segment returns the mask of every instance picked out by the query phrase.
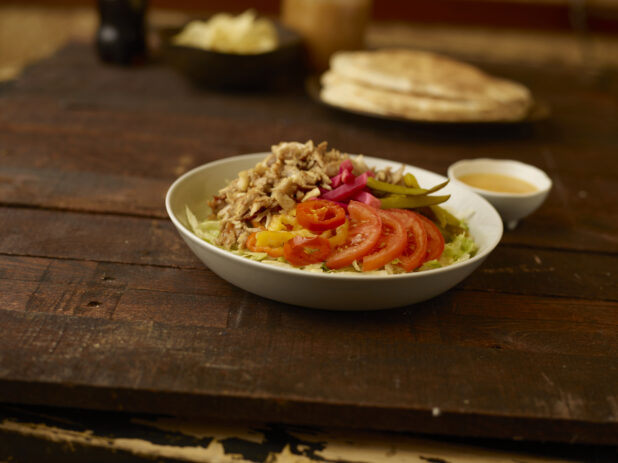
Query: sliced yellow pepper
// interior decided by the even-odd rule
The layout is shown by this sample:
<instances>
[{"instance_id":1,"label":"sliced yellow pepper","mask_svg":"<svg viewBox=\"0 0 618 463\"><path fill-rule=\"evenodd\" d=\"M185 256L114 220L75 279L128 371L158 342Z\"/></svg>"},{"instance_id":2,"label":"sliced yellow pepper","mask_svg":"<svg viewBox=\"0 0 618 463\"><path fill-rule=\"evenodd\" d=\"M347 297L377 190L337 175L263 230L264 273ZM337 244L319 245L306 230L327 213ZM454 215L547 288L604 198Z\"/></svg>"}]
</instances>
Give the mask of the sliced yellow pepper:
<instances>
[{"instance_id":1,"label":"sliced yellow pepper","mask_svg":"<svg viewBox=\"0 0 618 463\"><path fill-rule=\"evenodd\" d=\"M294 214L280 214L273 216L267 230L276 231L282 231L297 230L301 228L296 219L294 210Z\"/></svg>"},{"instance_id":2,"label":"sliced yellow pepper","mask_svg":"<svg viewBox=\"0 0 618 463\"><path fill-rule=\"evenodd\" d=\"M256 234L256 247L264 247L275 248L282 247L285 243L287 241L293 238L295 235L294 233L285 231L270 231L261 231Z\"/></svg>"},{"instance_id":3,"label":"sliced yellow pepper","mask_svg":"<svg viewBox=\"0 0 618 463\"><path fill-rule=\"evenodd\" d=\"M277 231L265 230L257 232L256 237L256 247L267 247L274 248L281 247L289 240L296 236L312 237L317 236L306 229L298 229L300 230L286 231Z\"/></svg>"},{"instance_id":4,"label":"sliced yellow pepper","mask_svg":"<svg viewBox=\"0 0 618 463\"><path fill-rule=\"evenodd\" d=\"M333 230L328 230L324 232L321 236L325 238L330 242L331 248L342 245L347 241L349 229L349 221L346 219L344 223Z\"/></svg>"}]
</instances>

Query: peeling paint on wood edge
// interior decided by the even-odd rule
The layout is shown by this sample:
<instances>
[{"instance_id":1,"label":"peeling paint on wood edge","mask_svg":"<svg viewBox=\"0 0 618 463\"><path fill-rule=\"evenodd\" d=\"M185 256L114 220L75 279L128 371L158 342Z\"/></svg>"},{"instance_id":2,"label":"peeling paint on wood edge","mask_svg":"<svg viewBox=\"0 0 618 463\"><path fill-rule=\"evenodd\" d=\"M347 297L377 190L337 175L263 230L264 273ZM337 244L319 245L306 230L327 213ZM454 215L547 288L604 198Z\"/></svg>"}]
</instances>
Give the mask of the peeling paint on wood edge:
<instances>
[{"instance_id":1,"label":"peeling paint on wood edge","mask_svg":"<svg viewBox=\"0 0 618 463\"><path fill-rule=\"evenodd\" d=\"M262 460L271 463L296 463L327 462L350 463L368 462L387 463L391 462L412 463L438 462L444 463L565 463L569 460L531 456L513 452L492 450L474 446L441 442L398 435L368 432L339 431L311 433L294 430L285 431L282 435L289 442L282 443L282 450L274 452L268 450L266 459L257 459L240 450L234 451L224 443L231 440L251 446L268 446L268 437L264 431L238 426L221 427L176 419L138 420L140 425L163 431L175 432L201 439L208 438L212 439L207 446L186 446L164 445L137 438L113 437L97 435L91 430L81 431L69 430L38 423L26 423L5 419L0 425L0 432L12 433L71 446L78 445L108 450L112 452L121 451L147 458L168 458L191 462L232 463L255 463Z\"/></svg>"}]
</instances>

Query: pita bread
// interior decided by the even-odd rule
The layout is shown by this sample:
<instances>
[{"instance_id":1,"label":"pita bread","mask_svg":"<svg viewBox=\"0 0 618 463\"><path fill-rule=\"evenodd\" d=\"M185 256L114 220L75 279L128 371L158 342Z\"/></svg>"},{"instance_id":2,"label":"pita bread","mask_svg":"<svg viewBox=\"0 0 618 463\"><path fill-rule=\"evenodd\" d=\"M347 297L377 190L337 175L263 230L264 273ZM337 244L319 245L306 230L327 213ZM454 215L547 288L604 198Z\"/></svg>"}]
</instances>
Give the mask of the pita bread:
<instances>
[{"instance_id":1,"label":"pita bread","mask_svg":"<svg viewBox=\"0 0 618 463\"><path fill-rule=\"evenodd\" d=\"M478 101L487 100L502 104L516 103L531 106L532 98L528 89L524 86L514 82L490 76L474 66L432 53L405 49L384 49L375 51L339 52L333 55L330 62L332 71L359 84L374 87L379 89L445 99Z\"/></svg>"},{"instance_id":2,"label":"pita bread","mask_svg":"<svg viewBox=\"0 0 618 463\"><path fill-rule=\"evenodd\" d=\"M468 99L446 99L414 93L406 93L388 90L363 84L328 70L322 77L322 86L320 97L326 103L347 109L417 120L457 122L476 121L508 121L519 120L526 116L529 110L529 104L521 101L508 104L503 104L487 99L472 100Z\"/></svg>"}]
</instances>

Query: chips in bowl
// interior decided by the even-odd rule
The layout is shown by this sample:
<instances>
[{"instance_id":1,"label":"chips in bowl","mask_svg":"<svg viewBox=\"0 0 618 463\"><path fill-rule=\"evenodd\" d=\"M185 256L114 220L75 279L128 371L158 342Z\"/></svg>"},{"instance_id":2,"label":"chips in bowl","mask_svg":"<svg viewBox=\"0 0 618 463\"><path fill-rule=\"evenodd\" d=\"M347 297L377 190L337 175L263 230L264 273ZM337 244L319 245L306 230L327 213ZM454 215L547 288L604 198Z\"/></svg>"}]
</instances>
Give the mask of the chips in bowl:
<instances>
[{"instance_id":1,"label":"chips in bowl","mask_svg":"<svg viewBox=\"0 0 618 463\"><path fill-rule=\"evenodd\" d=\"M257 18L255 11L249 9L236 17L226 13L220 13L215 15L207 21L194 20L187 24L180 33L175 36L172 40L174 44L225 53L244 54L255 54L264 53L274 50L278 45L278 36L276 28L272 22L264 18Z\"/></svg>"}]
</instances>

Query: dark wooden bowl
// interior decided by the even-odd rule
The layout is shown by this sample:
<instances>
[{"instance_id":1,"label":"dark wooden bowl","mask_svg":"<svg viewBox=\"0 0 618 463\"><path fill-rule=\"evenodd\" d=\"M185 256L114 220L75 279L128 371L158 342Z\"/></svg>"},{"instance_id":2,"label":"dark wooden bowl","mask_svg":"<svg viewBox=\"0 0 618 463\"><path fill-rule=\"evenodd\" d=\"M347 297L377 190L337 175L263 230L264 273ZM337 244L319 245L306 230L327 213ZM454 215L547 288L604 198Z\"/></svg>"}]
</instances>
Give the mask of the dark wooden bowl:
<instances>
[{"instance_id":1,"label":"dark wooden bowl","mask_svg":"<svg viewBox=\"0 0 618 463\"><path fill-rule=\"evenodd\" d=\"M180 32L183 28L170 28L162 29L159 33L161 40L161 53L163 60L186 77L197 86L234 89L254 89L275 86L302 77L304 72L302 56L301 38L297 33L277 23L276 24L279 40L278 48L268 52L256 54L237 54L206 50L198 48L173 44L171 40L173 36Z\"/></svg>"}]
</instances>

